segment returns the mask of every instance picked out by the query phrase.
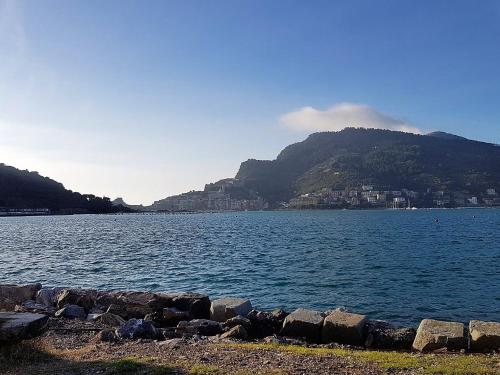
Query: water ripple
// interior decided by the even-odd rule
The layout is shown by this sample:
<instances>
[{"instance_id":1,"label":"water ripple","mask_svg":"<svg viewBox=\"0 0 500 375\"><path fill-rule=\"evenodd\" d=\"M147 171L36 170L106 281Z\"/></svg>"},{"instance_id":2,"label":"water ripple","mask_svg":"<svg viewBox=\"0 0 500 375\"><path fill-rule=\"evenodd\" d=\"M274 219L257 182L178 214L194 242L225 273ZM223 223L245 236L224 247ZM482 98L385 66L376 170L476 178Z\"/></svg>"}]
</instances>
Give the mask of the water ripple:
<instances>
[{"instance_id":1,"label":"water ripple","mask_svg":"<svg viewBox=\"0 0 500 375\"><path fill-rule=\"evenodd\" d=\"M200 291L215 297L226 295L249 297L257 307L269 309L279 307L291 309L301 306L324 310L341 306L382 319L415 325L422 316L466 321L470 319L500 320L500 210L487 210L343 211L262 212L178 215L89 215L52 217L0 218L0 282L41 282L47 285L66 285L118 290L123 289L162 291ZM437 215L440 223L433 221Z\"/></svg>"}]
</instances>

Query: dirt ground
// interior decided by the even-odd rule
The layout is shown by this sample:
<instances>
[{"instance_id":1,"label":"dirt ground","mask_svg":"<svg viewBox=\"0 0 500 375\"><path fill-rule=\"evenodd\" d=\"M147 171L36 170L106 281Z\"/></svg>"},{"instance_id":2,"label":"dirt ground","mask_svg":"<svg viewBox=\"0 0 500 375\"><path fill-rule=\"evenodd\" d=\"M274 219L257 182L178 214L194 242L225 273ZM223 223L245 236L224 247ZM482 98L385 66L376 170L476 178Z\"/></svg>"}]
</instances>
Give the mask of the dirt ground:
<instances>
[{"instance_id":1,"label":"dirt ground","mask_svg":"<svg viewBox=\"0 0 500 375\"><path fill-rule=\"evenodd\" d=\"M3 347L0 352L0 374L83 374L110 374L226 374L247 375L262 374L276 375L287 374L343 374L347 375L404 374L442 374L446 375L489 374L500 374L500 355L423 355L402 353L358 351L342 348L310 348L302 346L262 343L241 343L208 338L175 339L164 341L140 340L111 343L95 340L99 327L68 323L52 323L49 331L42 336L11 347Z\"/></svg>"}]
</instances>

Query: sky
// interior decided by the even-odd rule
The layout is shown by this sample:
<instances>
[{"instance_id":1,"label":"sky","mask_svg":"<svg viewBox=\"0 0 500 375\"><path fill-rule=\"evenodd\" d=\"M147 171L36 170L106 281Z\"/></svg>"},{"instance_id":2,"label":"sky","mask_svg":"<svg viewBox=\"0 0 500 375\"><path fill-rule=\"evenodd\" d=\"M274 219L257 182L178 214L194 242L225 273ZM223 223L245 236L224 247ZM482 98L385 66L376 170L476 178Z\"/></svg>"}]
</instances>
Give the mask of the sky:
<instances>
[{"instance_id":1,"label":"sky","mask_svg":"<svg viewBox=\"0 0 500 375\"><path fill-rule=\"evenodd\" d=\"M123 197L127 203L148 204L170 195L204 188L204 184L235 175L241 162L248 159L274 159L282 148L317 131L337 131L347 126L375 127L419 133L440 130L483 141L500 143L500 1L421 0L364 1L220 0L207 1L47 0L0 0L0 162L19 168L33 170L63 183L69 189L113 198Z\"/></svg>"}]
</instances>

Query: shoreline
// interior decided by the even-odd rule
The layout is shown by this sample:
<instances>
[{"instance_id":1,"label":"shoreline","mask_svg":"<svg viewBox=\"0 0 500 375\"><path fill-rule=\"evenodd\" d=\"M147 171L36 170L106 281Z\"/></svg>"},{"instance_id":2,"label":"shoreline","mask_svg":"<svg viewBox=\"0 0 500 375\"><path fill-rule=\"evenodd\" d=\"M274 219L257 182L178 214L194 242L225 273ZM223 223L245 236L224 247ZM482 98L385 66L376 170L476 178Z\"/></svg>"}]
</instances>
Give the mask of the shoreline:
<instances>
[{"instance_id":1,"label":"shoreline","mask_svg":"<svg viewBox=\"0 0 500 375\"><path fill-rule=\"evenodd\" d=\"M360 315L340 310L321 312L299 309L292 312L255 310L248 299L234 298L212 300L206 295L194 293L117 292L67 288L42 288L41 284L23 285L0 285L0 371L2 375L37 374L121 375L126 374L159 375L293 375L316 374L374 375L500 375L500 323L471 322L470 330L459 323L423 320L418 329L398 327ZM16 313L1 312L13 306Z\"/></svg>"},{"instance_id":2,"label":"shoreline","mask_svg":"<svg viewBox=\"0 0 500 375\"><path fill-rule=\"evenodd\" d=\"M426 211L455 210L500 210L500 206L480 206L476 207L464 206L460 207L433 207L411 208L413 209L403 208L396 209L394 208L384 208L380 207L366 208L315 208L293 209L282 209L252 210L232 210L210 211L147 211L125 212L95 213L71 213L37 214L24 214L0 215L0 218L13 217L43 217L66 216L99 215L115 216L118 215L170 215L183 214L187 215L194 214L209 214L232 213L243 213L256 212L260 213L265 212L333 212L354 211L354 212L369 211L408 212Z\"/></svg>"}]
</instances>

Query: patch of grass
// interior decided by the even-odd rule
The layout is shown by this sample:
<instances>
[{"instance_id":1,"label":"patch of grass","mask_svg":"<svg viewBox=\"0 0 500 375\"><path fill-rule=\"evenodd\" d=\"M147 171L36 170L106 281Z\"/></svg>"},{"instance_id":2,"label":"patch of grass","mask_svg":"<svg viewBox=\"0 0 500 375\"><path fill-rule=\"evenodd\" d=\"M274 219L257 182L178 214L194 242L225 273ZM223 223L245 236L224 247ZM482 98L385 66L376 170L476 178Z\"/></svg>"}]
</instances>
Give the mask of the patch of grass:
<instances>
[{"instance_id":1,"label":"patch of grass","mask_svg":"<svg viewBox=\"0 0 500 375\"><path fill-rule=\"evenodd\" d=\"M422 367L418 357L415 356L408 353L384 352L376 351L354 351L351 353L342 353L346 356L351 356L355 359L367 362L375 363L380 368L387 370L391 369L395 370L406 369L412 369Z\"/></svg>"},{"instance_id":2,"label":"patch of grass","mask_svg":"<svg viewBox=\"0 0 500 375\"><path fill-rule=\"evenodd\" d=\"M251 350L275 350L296 355L332 356L352 358L355 361L374 364L381 369L386 370L419 370L424 374L433 375L500 375L500 356L452 354L441 354L437 355L431 354L420 355L402 352L372 351L353 350L338 348L311 348L293 345L269 344L260 344L246 343L244 344L220 344L227 346Z\"/></svg>"},{"instance_id":3,"label":"patch of grass","mask_svg":"<svg viewBox=\"0 0 500 375\"><path fill-rule=\"evenodd\" d=\"M103 363L103 366L106 370L106 374L132 374L137 372L144 364L140 363L138 358L132 357L128 357Z\"/></svg>"},{"instance_id":4,"label":"patch of grass","mask_svg":"<svg viewBox=\"0 0 500 375\"><path fill-rule=\"evenodd\" d=\"M176 373L176 369L172 367L158 364L159 365L152 364L152 359L148 358L128 357L105 362L100 364L105 370L106 375L135 374L165 375L169 374Z\"/></svg>"},{"instance_id":5,"label":"patch of grass","mask_svg":"<svg viewBox=\"0 0 500 375\"><path fill-rule=\"evenodd\" d=\"M449 356L444 360L439 357L443 356L435 356L435 358L429 358L429 364L426 370L428 374L445 375L462 375L479 374L483 375L496 374L500 374L500 357L496 357L468 355L464 356Z\"/></svg>"},{"instance_id":6,"label":"patch of grass","mask_svg":"<svg viewBox=\"0 0 500 375\"><path fill-rule=\"evenodd\" d=\"M189 370L189 374L192 375L203 375L218 374L220 369L216 366L212 365L198 364L194 364Z\"/></svg>"}]
</instances>

